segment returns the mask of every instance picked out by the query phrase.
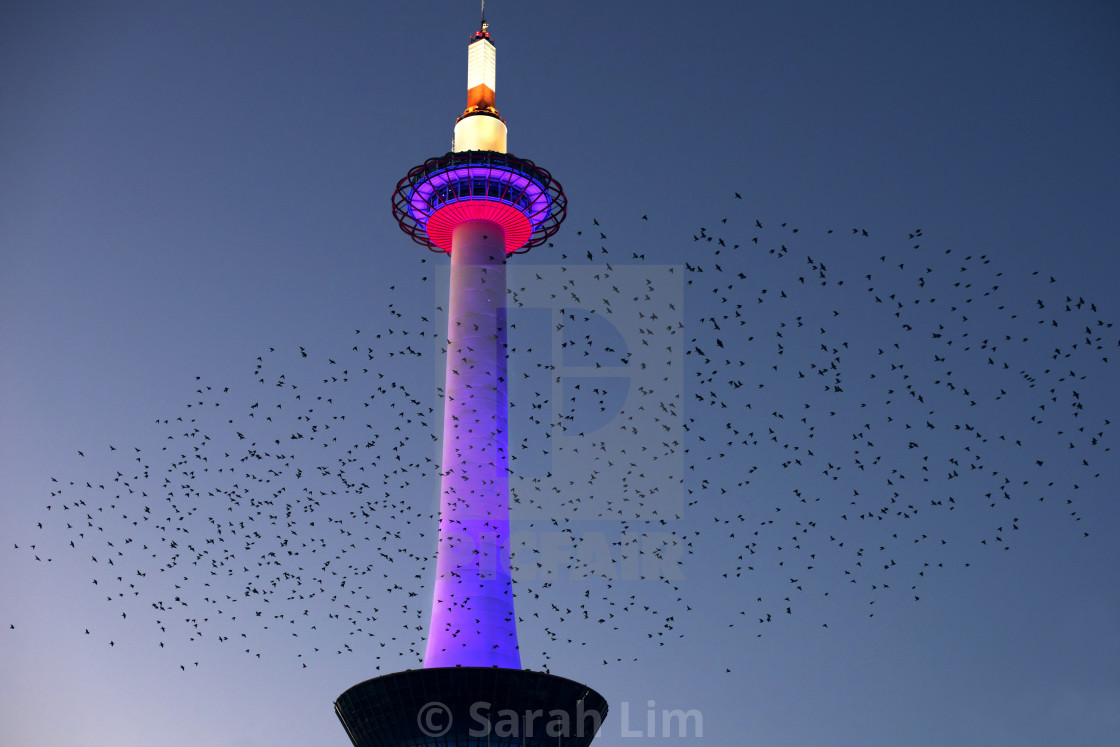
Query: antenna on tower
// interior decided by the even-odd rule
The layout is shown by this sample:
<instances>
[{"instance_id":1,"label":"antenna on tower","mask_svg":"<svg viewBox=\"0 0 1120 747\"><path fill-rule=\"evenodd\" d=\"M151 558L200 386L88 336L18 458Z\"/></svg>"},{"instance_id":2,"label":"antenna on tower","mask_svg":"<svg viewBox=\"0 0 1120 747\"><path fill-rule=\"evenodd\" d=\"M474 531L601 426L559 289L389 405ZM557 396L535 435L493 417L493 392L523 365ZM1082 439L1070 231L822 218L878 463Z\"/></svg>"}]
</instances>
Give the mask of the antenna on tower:
<instances>
[{"instance_id":1,"label":"antenna on tower","mask_svg":"<svg viewBox=\"0 0 1120 747\"><path fill-rule=\"evenodd\" d=\"M487 27L487 24L485 20L485 0L481 0L481 25L480 27L482 31L485 31Z\"/></svg>"}]
</instances>

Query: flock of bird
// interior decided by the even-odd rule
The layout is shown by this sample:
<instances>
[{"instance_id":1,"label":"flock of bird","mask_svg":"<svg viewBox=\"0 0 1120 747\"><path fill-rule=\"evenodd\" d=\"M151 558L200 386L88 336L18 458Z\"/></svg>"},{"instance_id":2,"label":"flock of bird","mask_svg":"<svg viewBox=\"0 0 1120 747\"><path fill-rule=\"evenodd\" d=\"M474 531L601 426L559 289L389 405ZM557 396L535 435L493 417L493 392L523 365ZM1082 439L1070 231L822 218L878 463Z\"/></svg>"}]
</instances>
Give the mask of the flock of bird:
<instances>
[{"instance_id":1,"label":"flock of bird","mask_svg":"<svg viewBox=\"0 0 1120 747\"><path fill-rule=\"evenodd\" d=\"M922 230L884 239L864 228L801 230L791 223L747 217L736 194L726 216L686 237L673 265L654 265L630 242L655 242L648 215L625 228L627 248L615 247L598 220L554 246L511 261L509 272L509 439L513 569L523 664L533 669L554 667L568 646L612 644L602 663L640 657L709 625L713 635L754 638L783 622L807 617L824 628L835 610L916 602L942 570L982 562L987 553L1010 550L1024 528L1092 536L1080 499L1109 466L1116 334L1094 305L1048 275L995 266L986 255L930 245ZM253 657L291 655L305 668L327 655L359 655L382 673L418 666L422 658L435 563L445 308L404 301L417 291L391 286L377 332L354 329L351 346L333 350L287 340L261 351L248 371L224 381L194 380L189 401L160 417L138 442L91 446L77 453L69 476L50 476L38 523L14 550L88 574L90 586L132 626L150 626L175 652L174 667L190 667L187 644ZM75 634L115 647L129 629L74 620Z\"/></svg>"}]
</instances>

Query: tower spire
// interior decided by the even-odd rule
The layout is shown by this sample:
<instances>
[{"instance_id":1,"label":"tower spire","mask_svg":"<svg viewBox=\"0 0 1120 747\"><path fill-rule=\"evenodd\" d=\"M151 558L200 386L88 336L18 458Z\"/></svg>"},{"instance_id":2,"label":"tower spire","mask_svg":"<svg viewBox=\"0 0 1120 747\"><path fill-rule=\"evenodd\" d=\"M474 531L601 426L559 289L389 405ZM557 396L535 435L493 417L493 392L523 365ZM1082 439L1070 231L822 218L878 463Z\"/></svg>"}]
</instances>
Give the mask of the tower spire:
<instances>
[{"instance_id":1,"label":"tower spire","mask_svg":"<svg viewBox=\"0 0 1120 747\"><path fill-rule=\"evenodd\" d=\"M482 150L507 153L507 127L496 106L496 50L485 20L485 9L483 0L481 26L470 38L468 49L467 107L455 122L453 138L453 152Z\"/></svg>"}]
</instances>

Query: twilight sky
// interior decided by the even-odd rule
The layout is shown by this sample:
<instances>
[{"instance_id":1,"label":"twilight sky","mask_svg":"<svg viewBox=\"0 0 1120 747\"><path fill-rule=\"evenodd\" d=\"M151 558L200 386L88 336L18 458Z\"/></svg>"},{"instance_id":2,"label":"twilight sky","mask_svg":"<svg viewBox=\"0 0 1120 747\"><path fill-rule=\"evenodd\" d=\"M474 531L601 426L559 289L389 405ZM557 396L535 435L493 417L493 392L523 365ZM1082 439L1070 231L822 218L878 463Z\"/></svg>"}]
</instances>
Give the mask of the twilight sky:
<instances>
[{"instance_id":1,"label":"twilight sky","mask_svg":"<svg viewBox=\"0 0 1120 747\"><path fill-rule=\"evenodd\" d=\"M612 707L596 746L660 737L662 709L699 710L705 739L716 745L1102 745L1120 732L1120 512L1115 503L1120 308L1113 292L1120 225L1120 14L1107 2L559 3L490 2L487 15L497 47L497 105L510 126L509 151L549 169L564 186L570 212L554 244L511 260L511 432L522 661L594 686ZM410 168L449 149L452 124L465 105L466 40L478 24L476 2L408 3L15 3L0 11L0 582L0 743L18 745L346 745L331 704L343 690L373 675L419 666L434 563L442 305L448 264L402 235L390 213L391 190Z\"/></svg>"}]
</instances>

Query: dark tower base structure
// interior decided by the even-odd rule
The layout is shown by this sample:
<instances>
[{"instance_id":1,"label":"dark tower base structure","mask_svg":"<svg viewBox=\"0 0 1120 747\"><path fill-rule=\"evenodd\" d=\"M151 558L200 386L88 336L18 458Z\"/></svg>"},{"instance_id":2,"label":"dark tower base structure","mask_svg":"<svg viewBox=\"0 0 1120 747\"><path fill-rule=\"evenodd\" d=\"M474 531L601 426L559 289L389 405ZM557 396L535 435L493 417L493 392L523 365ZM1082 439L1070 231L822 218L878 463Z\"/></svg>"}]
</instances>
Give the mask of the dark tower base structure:
<instances>
[{"instance_id":1,"label":"dark tower base structure","mask_svg":"<svg viewBox=\"0 0 1120 747\"><path fill-rule=\"evenodd\" d=\"M355 747L464 747L475 744L496 747L583 747L590 744L607 713L607 701L598 693L575 681L536 671L478 667L413 669L368 680L345 691L335 703L335 711Z\"/></svg>"},{"instance_id":2,"label":"dark tower base structure","mask_svg":"<svg viewBox=\"0 0 1120 747\"><path fill-rule=\"evenodd\" d=\"M400 227L418 243L451 256L440 513L435 581L424 668L377 677L351 687L336 700L335 712L355 747L535 747L582 747L591 743L607 714L607 700L586 685L550 674L521 669L509 552L508 449L508 401L506 379L506 259L544 243L557 231L566 214L566 199L558 182L544 169L507 153L507 128L495 105L495 52L485 21L468 46L468 107L455 124L453 151L414 168L398 184L391 203Z\"/></svg>"}]
</instances>

